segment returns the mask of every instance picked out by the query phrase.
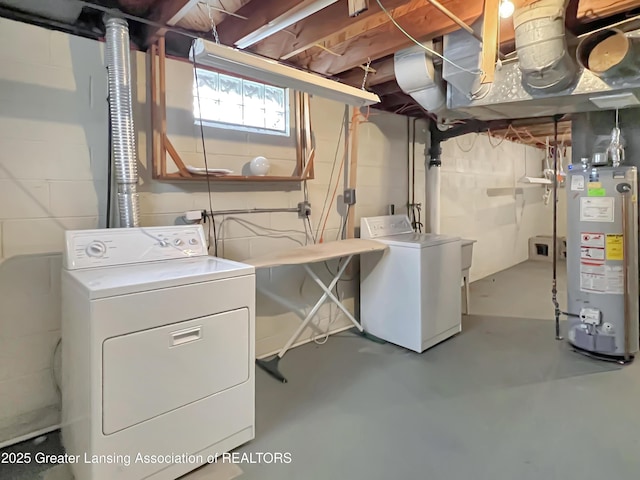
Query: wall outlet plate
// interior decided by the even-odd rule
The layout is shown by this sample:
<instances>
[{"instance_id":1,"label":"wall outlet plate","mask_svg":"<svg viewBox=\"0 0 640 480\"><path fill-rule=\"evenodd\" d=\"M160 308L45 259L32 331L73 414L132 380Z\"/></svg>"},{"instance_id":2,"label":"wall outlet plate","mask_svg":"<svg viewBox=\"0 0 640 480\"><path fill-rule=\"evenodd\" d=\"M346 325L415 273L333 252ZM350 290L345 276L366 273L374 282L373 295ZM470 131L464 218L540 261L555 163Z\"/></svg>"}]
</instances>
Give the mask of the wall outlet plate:
<instances>
[{"instance_id":1,"label":"wall outlet plate","mask_svg":"<svg viewBox=\"0 0 640 480\"><path fill-rule=\"evenodd\" d=\"M299 202L297 206L298 208L298 218L304 219L305 218L310 216L311 214L311 204L307 201L302 201L304 202Z\"/></svg>"}]
</instances>

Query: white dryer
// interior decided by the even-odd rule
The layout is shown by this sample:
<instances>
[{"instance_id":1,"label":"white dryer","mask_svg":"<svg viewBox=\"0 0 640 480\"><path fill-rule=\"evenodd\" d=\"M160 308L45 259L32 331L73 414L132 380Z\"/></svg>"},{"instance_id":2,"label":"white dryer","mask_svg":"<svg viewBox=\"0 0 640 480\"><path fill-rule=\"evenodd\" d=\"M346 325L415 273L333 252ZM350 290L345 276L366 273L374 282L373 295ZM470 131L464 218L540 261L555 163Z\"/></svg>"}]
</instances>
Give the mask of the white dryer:
<instances>
[{"instance_id":1,"label":"white dryer","mask_svg":"<svg viewBox=\"0 0 640 480\"><path fill-rule=\"evenodd\" d=\"M389 249L381 255L370 254L361 257L360 319L365 331L384 340L417 352L421 352L461 331L461 299L460 282L461 260L461 238L441 235L415 233L407 216L401 215L361 218L361 238L369 238L389 245Z\"/></svg>"},{"instance_id":2,"label":"white dryer","mask_svg":"<svg viewBox=\"0 0 640 480\"><path fill-rule=\"evenodd\" d=\"M143 228L66 231L65 267L62 282L63 307L62 318L62 435L64 448L79 461L71 465L76 480L106 480L175 479L209 460L254 438L254 366L255 272L252 266L208 256L204 234L201 225Z\"/></svg>"}]
</instances>

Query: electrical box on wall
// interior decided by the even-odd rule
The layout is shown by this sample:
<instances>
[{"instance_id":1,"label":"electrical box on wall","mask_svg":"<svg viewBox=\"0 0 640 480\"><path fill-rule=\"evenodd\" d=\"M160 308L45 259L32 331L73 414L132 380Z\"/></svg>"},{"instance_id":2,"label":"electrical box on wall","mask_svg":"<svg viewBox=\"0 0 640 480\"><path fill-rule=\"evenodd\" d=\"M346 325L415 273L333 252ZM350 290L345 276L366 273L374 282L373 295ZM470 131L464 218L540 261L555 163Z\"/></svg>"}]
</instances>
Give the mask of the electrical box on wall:
<instances>
[{"instance_id":1,"label":"electrical box on wall","mask_svg":"<svg viewBox=\"0 0 640 480\"><path fill-rule=\"evenodd\" d=\"M345 205L354 205L356 202L356 190L353 188L348 188L344 190L343 196L343 200Z\"/></svg>"}]
</instances>

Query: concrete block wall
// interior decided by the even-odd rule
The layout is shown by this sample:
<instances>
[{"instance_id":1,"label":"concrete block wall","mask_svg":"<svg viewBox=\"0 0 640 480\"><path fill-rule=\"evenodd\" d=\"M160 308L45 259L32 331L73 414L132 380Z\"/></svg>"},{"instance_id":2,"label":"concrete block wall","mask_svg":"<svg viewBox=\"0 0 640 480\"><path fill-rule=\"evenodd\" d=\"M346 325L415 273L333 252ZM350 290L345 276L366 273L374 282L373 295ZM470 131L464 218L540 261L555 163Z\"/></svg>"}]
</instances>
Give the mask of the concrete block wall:
<instances>
[{"instance_id":1,"label":"concrete block wall","mask_svg":"<svg viewBox=\"0 0 640 480\"><path fill-rule=\"evenodd\" d=\"M55 345L60 335L60 282L63 230L105 227L108 140L106 81L102 43L0 19L0 175L0 443L58 423L58 397L51 369ZM368 121L360 126L357 216L385 214L389 203L402 207L407 201L406 118L372 111ZM140 176L141 217L143 226L176 224L185 210L209 208L206 182L168 183L151 180L147 56L137 52L133 56L134 108ZM306 243L305 226L295 213L271 213L217 218L220 256L238 260ZM311 222L316 231L327 191L340 178L338 193L342 192L342 173L337 172L345 142L339 137L345 106L313 97L312 118L316 147L315 179L308 184L312 211ZM283 137L265 139L250 133L205 131L209 166L230 168L240 172L251 158L260 154L272 159L273 173L292 174L295 160L292 143ZM193 124L192 73L190 64L171 60L167 64L168 135L186 162L200 167L204 163L199 129ZM212 209L292 207L304 198L299 184L213 184ZM257 355L264 355L279 349L299 322L297 316L259 295L257 327ZM321 293L297 267L260 272L259 279L307 309ZM332 205L324 239L335 239L342 222L343 204ZM348 323L328 304L321 312L322 328L339 329ZM341 282L341 292L349 308L353 308L356 282ZM326 277L330 275L322 265L317 272ZM330 179L335 156L338 164ZM335 271L335 262L327 266Z\"/></svg>"},{"instance_id":2,"label":"concrete block wall","mask_svg":"<svg viewBox=\"0 0 640 480\"><path fill-rule=\"evenodd\" d=\"M545 206L543 202L544 186L517 183L522 176L542 176L544 150L518 143L491 138L484 134L468 134L442 143L441 228L443 234L451 234L478 241L474 244L473 263L470 274L472 282L527 260L528 256L528 239L534 235L551 235L552 223L552 202Z\"/></svg>"}]
</instances>

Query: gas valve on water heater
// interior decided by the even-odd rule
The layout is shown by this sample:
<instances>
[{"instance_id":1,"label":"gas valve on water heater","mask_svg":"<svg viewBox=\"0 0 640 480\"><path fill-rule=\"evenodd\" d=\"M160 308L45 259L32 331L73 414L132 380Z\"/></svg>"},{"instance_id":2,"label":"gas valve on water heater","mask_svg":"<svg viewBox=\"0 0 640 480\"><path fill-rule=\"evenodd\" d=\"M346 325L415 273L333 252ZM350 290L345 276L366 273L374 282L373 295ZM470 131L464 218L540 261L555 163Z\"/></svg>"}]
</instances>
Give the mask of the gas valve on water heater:
<instances>
[{"instance_id":1,"label":"gas valve on water heater","mask_svg":"<svg viewBox=\"0 0 640 480\"><path fill-rule=\"evenodd\" d=\"M587 158L570 169L567 180L567 277L569 322L568 333L569 342L580 351L608 359L630 361L639 348L638 315L638 234L637 189L637 168L632 166L601 166Z\"/></svg>"}]
</instances>

